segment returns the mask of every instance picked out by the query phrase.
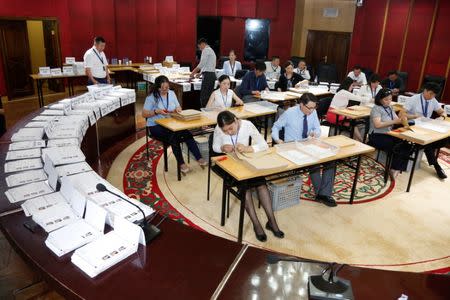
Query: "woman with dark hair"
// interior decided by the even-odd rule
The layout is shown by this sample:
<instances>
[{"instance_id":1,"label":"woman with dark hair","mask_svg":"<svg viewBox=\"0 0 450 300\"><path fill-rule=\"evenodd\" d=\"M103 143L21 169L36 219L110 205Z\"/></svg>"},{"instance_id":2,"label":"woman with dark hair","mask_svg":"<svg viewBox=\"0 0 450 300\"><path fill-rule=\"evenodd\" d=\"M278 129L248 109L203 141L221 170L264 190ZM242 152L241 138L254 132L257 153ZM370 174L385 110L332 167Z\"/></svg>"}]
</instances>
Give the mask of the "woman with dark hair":
<instances>
[{"instance_id":1,"label":"woman with dark hair","mask_svg":"<svg viewBox=\"0 0 450 300\"><path fill-rule=\"evenodd\" d=\"M181 112L182 109L174 92L169 89L169 81L167 77L163 75L156 78L151 94L146 98L143 109L142 116L147 119L147 128L148 126L152 137L158 140L164 141L171 145L175 157L180 167L182 174L188 173L191 169L184 161L180 145L183 141L187 144L189 151L193 154L199 165L203 168L208 164L202 157L198 147L192 135L189 131L185 130L177 132L173 132L155 123L155 120L170 117L170 114L174 112Z\"/></svg>"},{"instance_id":2,"label":"woman with dark hair","mask_svg":"<svg viewBox=\"0 0 450 300\"><path fill-rule=\"evenodd\" d=\"M340 84L339 88L331 101L330 107L327 113L327 121L332 124L339 125L336 122L336 115L333 111L336 109L342 109L347 107L350 100L361 102L368 102L368 98L356 95L352 93L353 87L354 82L352 78L348 77ZM359 141L362 141L362 137L357 126L355 126L354 131L354 138ZM343 122L345 118L343 116L339 116L339 124Z\"/></svg>"},{"instance_id":3,"label":"woman with dark hair","mask_svg":"<svg viewBox=\"0 0 450 300\"><path fill-rule=\"evenodd\" d=\"M224 62L223 67L223 71L225 75L234 76L235 76L237 70L242 70L242 66L240 62L238 61L236 61L236 55L234 50L230 50L229 55L229 60Z\"/></svg>"},{"instance_id":4,"label":"woman with dark hair","mask_svg":"<svg viewBox=\"0 0 450 300\"><path fill-rule=\"evenodd\" d=\"M390 105L392 101L392 90L384 88L379 91L375 97L375 106L372 108L370 116L369 144L378 149L388 152L393 152L393 156L391 166L391 176L395 179L400 171L406 170L409 156L411 149L410 145L395 137L385 134L390 131L391 131L394 125L401 124L407 120L407 116L403 114L397 115Z\"/></svg>"},{"instance_id":5,"label":"woman with dark hair","mask_svg":"<svg viewBox=\"0 0 450 300\"><path fill-rule=\"evenodd\" d=\"M276 84L275 87L278 91L286 91L290 88L296 87L303 83L308 83L308 80L304 79L300 74L294 72L294 66L292 62L293 61L287 61L284 65L283 67L285 72L284 73L280 75L279 80Z\"/></svg>"},{"instance_id":6,"label":"woman with dark hair","mask_svg":"<svg viewBox=\"0 0 450 300\"><path fill-rule=\"evenodd\" d=\"M213 141L213 151L220 153L230 153L236 151L242 153L258 152L268 149L268 145L256 128L250 121L238 119L234 114L229 111L222 111L217 118L217 125L214 132ZM276 221L272 206L272 201L264 179L261 179L261 183L256 188L259 199L265 211L268 218L266 225L266 229L272 231L275 236L279 238L283 238L284 234L279 228ZM251 194L251 190L247 190L245 198L245 208L253 224L254 231L257 239L262 242L266 241L267 237L260 223L256 214ZM250 137L252 140L252 146L248 145Z\"/></svg>"},{"instance_id":7,"label":"woman with dark hair","mask_svg":"<svg viewBox=\"0 0 450 300\"><path fill-rule=\"evenodd\" d=\"M370 99L370 101L374 101L376 94L380 91L382 87L381 88L380 82L381 80L379 75L374 73L370 76L368 84L361 87L358 92L358 95L367 98L365 99Z\"/></svg>"},{"instance_id":8,"label":"woman with dark hair","mask_svg":"<svg viewBox=\"0 0 450 300\"><path fill-rule=\"evenodd\" d=\"M219 88L212 93L206 106L208 108L227 108L233 106L233 101L239 106L244 104L242 100L238 97L230 87L231 82L229 75L221 75L218 80L219 82Z\"/></svg>"}]
</instances>

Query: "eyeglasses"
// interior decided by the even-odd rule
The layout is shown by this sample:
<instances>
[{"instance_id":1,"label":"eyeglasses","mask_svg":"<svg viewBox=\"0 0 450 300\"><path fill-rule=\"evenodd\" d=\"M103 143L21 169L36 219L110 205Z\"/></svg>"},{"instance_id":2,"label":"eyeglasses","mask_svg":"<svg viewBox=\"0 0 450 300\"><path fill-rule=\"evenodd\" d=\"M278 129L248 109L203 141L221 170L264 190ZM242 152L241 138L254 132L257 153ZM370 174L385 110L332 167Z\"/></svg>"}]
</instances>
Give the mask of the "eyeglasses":
<instances>
[{"instance_id":1,"label":"eyeglasses","mask_svg":"<svg viewBox=\"0 0 450 300\"><path fill-rule=\"evenodd\" d=\"M306 106L308 105L304 105L302 106L306 108L310 111L312 111L316 109L317 107L318 106L310 107Z\"/></svg>"}]
</instances>

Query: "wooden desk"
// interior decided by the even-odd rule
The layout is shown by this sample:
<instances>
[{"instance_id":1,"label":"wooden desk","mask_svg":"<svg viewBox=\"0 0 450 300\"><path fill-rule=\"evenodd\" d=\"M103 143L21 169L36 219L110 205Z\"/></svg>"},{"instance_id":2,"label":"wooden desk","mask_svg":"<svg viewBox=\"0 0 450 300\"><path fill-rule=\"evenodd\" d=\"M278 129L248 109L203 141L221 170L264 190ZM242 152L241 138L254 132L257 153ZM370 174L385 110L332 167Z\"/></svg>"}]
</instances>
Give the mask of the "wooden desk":
<instances>
[{"instance_id":1,"label":"wooden desk","mask_svg":"<svg viewBox=\"0 0 450 300\"><path fill-rule=\"evenodd\" d=\"M69 91L69 96L73 96L74 94L73 83L72 79L76 78L87 77L87 75L85 74L64 75L52 76L43 76L39 74L30 74L29 76L36 82L38 95L39 107L43 107L44 105L44 100L42 87L45 80L54 79L67 79Z\"/></svg>"},{"instance_id":2,"label":"wooden desk","mask_svg":"<svg viewBox=\"0 0 450 300\"><path fill-rule=\"evenodd\" d=\"M302 173L325 163L332 162L342 161L353 157L357 157L356 167L347 165L355 170L355 176L353 182L349 203L352 204L356 189L357 180L359 175L360 162L362 155L374 152L374 148L365 144L352 140L353 145L341 147L335 156L326 158L312 163L307 163L300 165L295 164L286 159L287 166L283 171L266 170L256 172L248 167L242 162L229 158L221 160L221 157L215 159L217 166L225 172L215 172L219 175L225 173L226 175L222 177L223 182L222 203L221 225L223 226L225 222L225 196L227 190L234 194L240 201L240 209L238 233L238 243L242 242L242 236L244 215L245 203L245 192L254 185L254 182L260 182L261 178L280 174L284 177L288 177ZM335 136L322 139L326 142L332 144L339 144L350 139L344 136ZM237 192L235 192L229 182L234 182L233 185L237 187ZM271 155L279 155L275 153Z\"/></svg>"},{"instance_id":3,"label":"wooden desk","mask_svg":"<svg viewBox=\"0 0 450 300\"><path fill-rule=\"evenodd\" d=\"M450 137L450 130L445 133L442 133L427 129L416 126L411 126L412 131L405 130L402 128L386 133L395 137L409 142L413 145L412 154L408 159L412 161L413 163L410 174L407 187L406 192L409 192L411 187L412 181L420 150L424 149L426 146L438 141L446 139ZM446 121L450 122L450 118L447 116ZM426 139L420 138L421 135L427 138Z\"/></svg>"}]
</instances>

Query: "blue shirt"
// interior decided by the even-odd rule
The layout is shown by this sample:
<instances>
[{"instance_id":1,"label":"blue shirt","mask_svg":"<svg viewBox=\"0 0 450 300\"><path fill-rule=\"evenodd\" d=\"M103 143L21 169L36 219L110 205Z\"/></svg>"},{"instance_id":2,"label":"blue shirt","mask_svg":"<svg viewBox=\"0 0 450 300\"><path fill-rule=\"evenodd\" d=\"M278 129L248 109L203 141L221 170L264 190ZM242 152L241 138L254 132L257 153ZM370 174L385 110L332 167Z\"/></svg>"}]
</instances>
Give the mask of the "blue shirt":
<instances>
[{"instance_id":1,"label":"blue shirt","mask_svg":"<svg viewBox=\"0 0 450 300\"><path fill-rule=\"evenodd\" d=\"M282 114L274 124L272 128L272 137L275 141L279 140L279 132L283 127L285 131L284 136L284 142L298 141L305 140L302 138L303 126L303 118L305 114L302 112L299 105L290 108ZM313 131L315 137L320 137L321 134L320 123L315 109L312 113L307 116L308 132L308 136Z\"/></svg>"},{"instance_id":2,"label":"blue shirt","mask_svg":"<svg viewBox=\"0 0 450 300\"><path fill-rule=\"evenodd\" d=\"M268 87L265 75L264 74L258 77L256 77L256 75L254 71L250 71L252 72L247 72L243 78L239 89L240 94L243 96L252 94L252 91L260 91L264 90Z\"/></svg>"},{"instance_id":3,"label":"blue shirt","mask_svg":"<svg viewBox=\"0 0 450 300\"><path fill-rule=\"evenodd\" d=\"M180 105L175 94L172 90L169 90L167 97L168 98L164 97L156 99L155 98L152 92L146 99L143 107L145 110L152 111L156 109L160 109L169 111L173 111ZM158 125L154 121L158 119L170 117L170 115L156 115L147 119L147 127Z\"/></svg>"},{"instance_id":4,"label":"blue shirt","mask_svg":"<svg viewBox=\"0 0 450 300\"><path fill-rule=\"evenodd\" d=\"M438 101L434 98L427 100L423 97L423 93L421 93L410 97L406 102L405 104L405 108L408 114L415 114L429 118L432 116L433 111L437 111L442 108Z\"/></svg>"}]
</instances>

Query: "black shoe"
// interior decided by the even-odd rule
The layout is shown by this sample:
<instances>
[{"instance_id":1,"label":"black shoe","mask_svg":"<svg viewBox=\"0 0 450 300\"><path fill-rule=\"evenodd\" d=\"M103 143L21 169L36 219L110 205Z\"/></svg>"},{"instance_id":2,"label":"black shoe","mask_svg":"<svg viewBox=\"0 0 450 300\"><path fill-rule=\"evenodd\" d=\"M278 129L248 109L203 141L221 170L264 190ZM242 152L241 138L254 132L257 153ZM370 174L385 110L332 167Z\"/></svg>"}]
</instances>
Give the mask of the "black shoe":
<instances>
[{"instance_id":1,"label":"black shoe","mask_svg":"<svg viewBox=\"0 0 450 300\"><path fill-rule=\"evenodd\" d=\"M284 232L280 231L282 230L275 231L272 227L269 221L266 224L266 229L272 231L273 235L279 238L284 238Z\"/></svg>"},{"instance_id":2,"label":"black shoe","mask_svg":"<svg viewBox=\"0 0 450 300\"><path fill-rule=\"evenodd\" d=\"M267 240L267 235L265 233L259 234L257 232L255 227L252 229L254 229L255 235L258 240L262 242L268 241Z\"/></svg>"},{"instance_id":3,"label":"black shoe","mask_svg":"<svg viewBox=\"0 0 450 300\"><path fill-rule=\"evenodd\" d=\"M446 179L447 177L447 176L440 165L439 164L435 164L434 167L436 171L437 175L440 179Z\"/></svg>"},{"instance_id":4,"label":"black shoe","mask_svg":"<svg viewBox=\"0 0 450 300\"><path fill-rule=\"evenodd\" d=\"M319 195L317 195L316 199L321 200L319 201L326 205L330 207L334 207L338 205L337 204L333 197L329 196Z\"/></svg>"}]
</instances>

